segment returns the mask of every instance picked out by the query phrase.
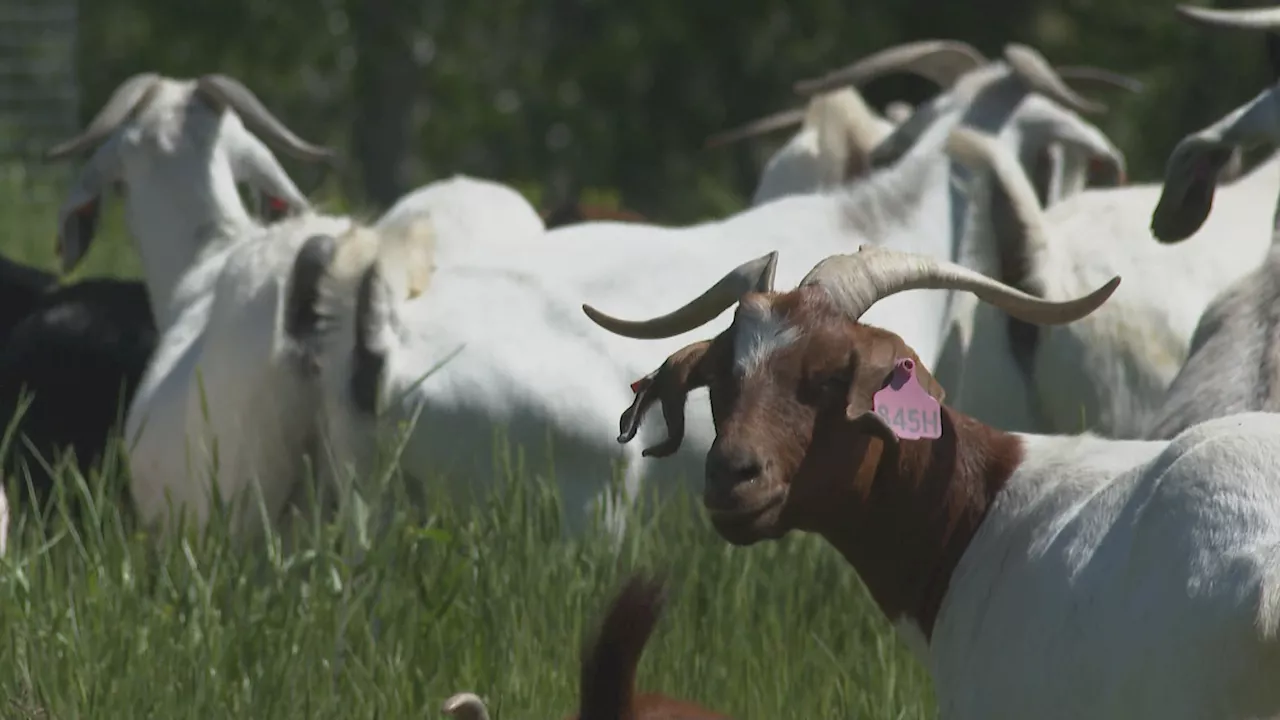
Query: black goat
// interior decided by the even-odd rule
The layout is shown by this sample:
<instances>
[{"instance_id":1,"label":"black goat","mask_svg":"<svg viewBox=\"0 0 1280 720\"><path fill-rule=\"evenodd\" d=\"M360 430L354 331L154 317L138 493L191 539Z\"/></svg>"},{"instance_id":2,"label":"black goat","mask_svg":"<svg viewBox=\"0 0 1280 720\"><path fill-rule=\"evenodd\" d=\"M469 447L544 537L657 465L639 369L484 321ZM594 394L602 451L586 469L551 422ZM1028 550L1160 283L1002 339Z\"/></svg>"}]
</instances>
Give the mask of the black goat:
<instances>
[{"instance_id":1,"label":"black goat","mask_svg":"<svg viewBox=\"0 0 1280 720\"><path fill-rule=\"evenodd\" d=\"M27 393L31 400L23 413L3 463L14 516L31 499L43 510L53 494L54 484L44 465L54 463L59 453L74 450L77 468L84 474L103 458L113 429L118 428L158 339L147 291L142 282L95 278L58 288L55 283L42 293L30 293L41 271L4 260L0 297L26 298L27 313L11 323L0 347L0 421L7 430ZM129 507L121 486L111 499L124 508ZM20 490L27 486L27 475L20 470L25 463L35 498Z\"/></svg>"}]
</instances>

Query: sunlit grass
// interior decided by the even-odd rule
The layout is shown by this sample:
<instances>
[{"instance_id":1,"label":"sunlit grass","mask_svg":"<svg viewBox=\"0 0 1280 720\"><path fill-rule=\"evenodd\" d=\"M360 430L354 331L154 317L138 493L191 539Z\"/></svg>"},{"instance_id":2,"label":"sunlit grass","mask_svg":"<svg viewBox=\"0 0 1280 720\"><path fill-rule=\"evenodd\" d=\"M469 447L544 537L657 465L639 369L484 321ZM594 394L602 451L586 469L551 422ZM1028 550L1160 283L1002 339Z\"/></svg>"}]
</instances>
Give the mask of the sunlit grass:
<instances>
[{"instance_id":1,"label":"sunlit grass","mask_svg":"<svg viewBox=\"0 0 1280 720\"><path fill-rule=\"evenodd\" d=\"M617 554L599 527L577 541L560 540L555 490L530 477L500 478L488 503L460 509L432 491L426 512L398 502L379 531L368 507L350 501L331 523L302 523L289 553L278 542L248 550L234 546L218 521L201 537L188 533L163 546L139 531L116 506L90 510L78 529L55 508L49 520L19 518L9 556L0 568L0 695L56 717L128 717L381 718L434 716L442 698L464 689L487 698L496 718L561 717L576 708L578 645L629 568L668 571L672 584L670 608L640 667L641 684L745 718L924 717L932 714L930 692L922 671L897 643L842 558L815 538L798 536L749 548L733 548L718 538L689 496L678 497L631 525ZM97 493L104 476L83 480L64 469L66 495Z\"/></svg>"}]
</instances>

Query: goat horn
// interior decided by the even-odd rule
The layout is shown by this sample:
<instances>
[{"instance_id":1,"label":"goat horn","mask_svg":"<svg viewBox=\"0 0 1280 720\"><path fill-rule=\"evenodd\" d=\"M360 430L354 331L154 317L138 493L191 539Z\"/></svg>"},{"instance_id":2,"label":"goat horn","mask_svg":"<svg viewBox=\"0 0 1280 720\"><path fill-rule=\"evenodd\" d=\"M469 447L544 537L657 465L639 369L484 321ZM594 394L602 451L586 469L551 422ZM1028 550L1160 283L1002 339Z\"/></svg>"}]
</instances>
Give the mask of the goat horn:
<instances>
[{"instance_id":1,"label":"goat horn","mask_svg":"<svg viewBox=\"0 0 1280 720\"><path fill-rule=\"evenodd\" d=\"M656 339L672 337L694 329L712 320L722 312L737 303L740 297L749 292L767 292L772 290L778 252L774 252L744 263L730 272L703 293L678 309L659 317L640 321L621 320L605 314L584 303L583 311L593 322L608 331L621 336L639 339Z\"/></svg>"},{"instance_id":2,"label":"goat horn","mask_svg":"<svg viewBox=\"0 0 1280 720\"><path fill-rule=\"evenodd\" d=\"M476 694L466 692L453 695L443 702L441 709L442 713L457 717L461 720L489 720L489 714L483 701Z\"/></svg>"},{"instance_id":3,"label":"goat horn","mask_svg":"<svg viewBox=\"0 0 1280 720\"><path fill-rule=\"evenodd\" d=\"M1004 58L1014 72L1034 90L1076 111L1096 114L1106 110L1106 105L1083 97L1070 88L1041 54L1029 46L1016 43L1012 43L1005 46Z\"/></svg>"},{"instance_id":4,"label":"goat horn","mask_svg":"<svg viewBox=\"0 0 1280 720\"><path fill-rule=\"evenodd\" d=\"M1068 301L1050 301L1034 297L960 265L922 254L896 251L873 245L863 245L857 253L831 256L818 263L801 281L800 286L820 286L827 290L840 308L854 319L860 318L875 302L900 292L913 289L951 289L968 291L1022 321L1043 325L1065 324L1085 317L1103 304L1120 284L1119 275L1088 295Z\"/></svg>"},{"instance_id":5,"label":"goat horn","mask_svg":"<svg viewBox=\"0 0 1280 720\"><path fill-rule=\"evenodd\" d=\"M851 85L860 85L894 71L913 72L944 88L949 88L960 76L987 63L987 58L969 44L960 41L935 39L907 43L882 50L845 67L828 73L818 78L799 81L792 86L797 94L809 96Z\"/></svg>"},{"instance_id":6,"label":"goat horn","mask_svg":"<svg viewBox=\"0 0 1280 720\"><path fill-rule=\"evenodd\" d=\"M1257 30L1280 30L1280 7L1236 9L1229 10L1204 8L1187 5L1177 5L1174 10L1178 15L1193 23L1205 26Z\"/></svg>"},{"instance_id":7,"label":"goat horn","mask_svg":"<svg viewBox=\"0 0 1280 720\"><path fill-rule=\"evenodd\" d=\"M147 72L133 75L119 85L103 108L93 119L86 130L78 135L55 146L46 151L45 158L52 160L75 154L95 145L118 128L136 109L140 109L160 80L158 73Z\"/></svg>"},{"instance_id":8,"label":"goat horn","mask_svg":"<svg viewBox=\"0 0 1280 720\"><path fill-rule=\"evenodd\" d=\"M275 141L288 153L300 159L319 162L331 159L336 155L333 150L308 143L295 135L263 105L253 92L237 80L229 76L220 74L205 74L198 79L197 88L205 97L222 106L234 109L249 125L262 134L267 141Z\"/></svg>"},{"instance_id":9,"label":"goat horn","mask_svg":"<svg viewBox=\"0 0 1280 720\"><path fill-rule=\"evenodd\" d=\"M806 112L805 107L786 110L753 120L733 128L711 135L705 142L704 148L713 148L767 133L803 122Z\"/></svg>"},{"instance_id":10,"label":"goat horn","mask_svg":"<svg viewBox=\"0 0 1280 720\"><path fill-rule=\"evenodd\" d=\"M1094 85L1100 88L1105 87L1125 90L1136 94L1143 92L1145 85L1136 78L1102 68L1083 66L1060 66L1055 68L1059 77L1075 86L1086 85Z\"/></svg>"}]
</instances>

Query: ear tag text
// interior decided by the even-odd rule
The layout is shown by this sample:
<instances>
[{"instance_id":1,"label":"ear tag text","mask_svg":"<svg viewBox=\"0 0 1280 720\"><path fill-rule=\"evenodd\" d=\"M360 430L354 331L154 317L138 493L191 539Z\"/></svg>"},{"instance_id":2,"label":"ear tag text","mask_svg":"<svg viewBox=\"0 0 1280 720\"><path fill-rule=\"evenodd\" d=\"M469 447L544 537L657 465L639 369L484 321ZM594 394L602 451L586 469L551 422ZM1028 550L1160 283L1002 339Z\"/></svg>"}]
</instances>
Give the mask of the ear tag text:
<instances>
[{"instance_id":1,"label":"ear tag text","mask_svg":"<svg viewBox=\"0 0 1280 720\"><path fill-rule=\"evenodd\" d=\"M902 358L896 362L893 374L888 384L873 395L873 410L900 439L937 439L942 435L940 405L937 399L924 390L915 375L915 362L909 358Z\"/></svg>"}]
</instances>

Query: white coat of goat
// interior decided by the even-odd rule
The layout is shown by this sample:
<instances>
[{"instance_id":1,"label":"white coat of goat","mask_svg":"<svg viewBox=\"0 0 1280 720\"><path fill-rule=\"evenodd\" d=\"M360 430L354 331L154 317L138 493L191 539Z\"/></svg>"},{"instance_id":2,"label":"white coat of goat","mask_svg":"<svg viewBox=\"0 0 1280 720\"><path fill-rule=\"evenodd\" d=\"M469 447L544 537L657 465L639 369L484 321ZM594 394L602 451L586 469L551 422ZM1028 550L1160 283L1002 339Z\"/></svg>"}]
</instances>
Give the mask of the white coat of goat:
<instances>
[{"instance_id":1,"label":"white coat of goat","mask_svg":"<svg viewBox=\"0 0 1280 720\"><path fill-rule=\"evenodd\" d=\"M1244 411L1280 412L1280 247L1273 244L1261 265L1220 293L1206 308L1191 339L1187 360L1169 387L1164 400L1148 422L1145 437L1169 438L1200 422ZM1208 167L1192 167L1190 178L1197 178L1217 163L1223 151L1232 150L1238 158L1243 147L1265 141L1280 141L1280 97L1273 88L1252 104L1246 112L1225 127L1218 125L1188 138L1175 149L1168 168L1174 173L1168 186L1176 204L1160 203L1152 224L1162 229L1157 239L1178 242L1200 227L1209 208L1214 189L1210 183L1188 188L1186 155L1189 147L1216 148L1219 154L1192 153L1211 160ZM1203 25L1270 31L1280 30L1280 8L1237 10L1214 10L1185 6L1177 8L1181 16ZM1179 218L1188 199L1194 208L1190 217Z\"/></svg>"},{"instance_id":2,"label":"white coat of goat","mask_svg":"<svg viewBox=\"0 0 1280 720\"><path fill-rule=\"evenodd\" d=\"M344 457L367 458L374 444L374 410L389 397L392 420L421 414L401 458L401 469L419 481L439 473L459 478L451 486L464 490L482 487L495 472L492 444L495 423L507 426L508 439L524 447L527 467L539 472L553 463L572 524L577 524L599 497L614 461L625 461L627 493L634 494L650 471L635 451L617 447L599 424L610 417L610 406L627 396L627 388L669 345L642 348L594 333L577 308L579 297L625 309L657 308L662 295L638 289L632 277L657 278L672 291L689 291L702 281L699 269L737 257L759 257L761 247L786 246L798 266L780 269L785 278L825 256L870 243L949 258L993 254L967 246L986 242L970 236L984 232L984 201L976 197L967 219L963 207L953 214L952 188L962 170L939 152L959 114L954 113L934 124L901 162L848 189L812 195L786 197L723 220L686 228L663 228L634 223L590 222L551 231L534 247L512 248L486 263L440 269L430 291L404 307L376 300L376 281L367 283L366 313L355 313L356 348L323 362L334 445ZM950 295L944 291L898 296L878 306L874 321L910 336L923 357L934 357L940 344ZM682 468L687 477L700 473L696 438ZM353 379L382 376L376 392ZM456 352L455 358L420 383L422 375ZM678 482L679 473L663 473L663 482ZM693 409L707 417L705 402Z\"/></svg>"},{"instance_id":3,"label":"white coat of goat","mask_svg":"<svg viewBox=\"0 0 1280 720\"><path fill-rule=\"evenodd\" d=\"M73 185L61 216L59 242L65 268L74 264L92 241L101 193L113 182L127 187L127 220L140 250L161 338L128 411L125 430L134 503L144 523L169 520L169 496L176 510L188 503L199 525L209 518L210 471L223 498L230 498L262 470L268 473L271 487L289 488L305 442L314 432L306 420L308 394L297 391L297 369L280 367L290 350L279 336L286 279L296 258L319 263L297 251L315 233L338 235L349 227L348 219L317 217L266 146L245 128L241 118L294 154L313 161L328 158L332 153L299 140L268 112L246 87L226 76L205 76L193 81L171 80L148 72L123 82L85 132L51 151L56 157L96 147ZM243 179L301 214L263 228L247 214L234 185ZM209 467L216 446L216 469ZM267 492L272 501L284 491Z\"/></svg>"},{"instance_id":4,"label":"white coat of goat","mask_svg":"<svg viewBox=\"0 0 1280 720\"><path fill-rule=\"evenodd\" d=\"M1105 436L1139 438L1186 358L1193 334L1205 308L1220 292L1258 266L1270 248L1280 184L1280 156L1274 157L1217 194L1218 211L1201 226L1216 173L1231 159L1231 146L1263 131L1258 121L1273 109L1272 89L1203 131L1187 136L1171 158L1165 185L1147 184L1111 189L1090 189L1046 211L1047 231L1038 245L1017 249L1006 262L1021 268L1022 279L1010 283L1049 298L1070 297L1103 278L1121 274L1129 280L1103 308L1073 325L1032 330L983 305L972 311L973 301L959 301L951 350L965 357L961 377L947 374L959 366L939 367L939 379L948 385L954 407L998 427L1043 432L1076 432L1086 427ZM1185 242L1168 246L1149 239L1153 229L1160 236L1191 236Z\"/></svg>"},{"instance_id":5,"label":"white coat of goat","mask_svg":"<svg viewBox=\"0 0 1280 720\"><path fill-rule=\"evenodd\" d=\"M405 195L379 218L376 225L383 229L408 226L429 217L437 243L437 262L443 264L466 257L471 252L489 252L510 244L517 245L534 241L546 231L543 219L523 195L507 185L460 174L425 185Z\"/></svg>"},{"instance_id":6,"label":"white coat of goat","mask_svg":"<svg viewBox=\"0 0 1280 720\"><path fill-rule=\"evenodd\" d=\"M917 120L912 134L894 140L902 150L939 116L938 106L965 112L967 122L980 127L999 128L1017 148L1027 172L1032 174L1041 202L1049 205L1084 188L1090 168L1096 163L1106 183L1124 179L1124 157L1102 131L1053 99L1036 95L1027 96L1008 119L998 115L1006 100L988 92L980 96L972 89L991 83L984 75L953 91L957 81L990 65L996 73L1028 73L1026 80L1034 85L1042 74L1042 67L1031 67L1024 62L994 65L975 49L959 41L927 40L891 47L816 80L798 82L797 90L814 94L805 108L780 112L711 137L708 145L720 145L801 123L801 129L768 159L751 202L756 205L789 194L802 194L840 185L869 173L874 149L910 118L911 112L892 123L874 113L854 87L894 71L915 72L939 85L943 96L924 108L923 121ZM1098 87L1119 87L1136 93L1142 86L1130 78L1087 66L1056 69L1060 76ZM1094 111L1102 106L1072 102L1075 98L1065 98L1069 107Z\"/></svg>"}]
</instances>

